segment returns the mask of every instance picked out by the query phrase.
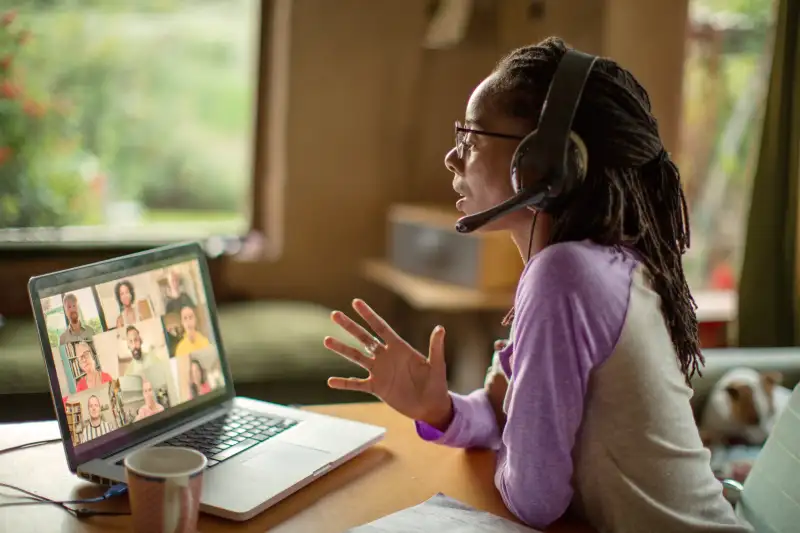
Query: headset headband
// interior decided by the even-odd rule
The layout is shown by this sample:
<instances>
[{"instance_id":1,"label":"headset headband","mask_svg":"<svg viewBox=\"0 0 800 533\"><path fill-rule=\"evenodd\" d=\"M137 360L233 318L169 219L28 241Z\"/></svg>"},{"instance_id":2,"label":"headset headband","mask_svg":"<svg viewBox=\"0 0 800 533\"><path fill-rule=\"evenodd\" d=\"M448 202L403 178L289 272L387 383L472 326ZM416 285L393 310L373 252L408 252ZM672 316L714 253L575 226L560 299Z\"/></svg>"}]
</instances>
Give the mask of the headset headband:
<instances>
[{"instance_id":1,"label":"headset headband","mask_svg":"<svg viewBox=\"0 0 800 533\"><path fill-rule=\"evenodd\" d=\"M570 48L564 55L559 63L545 97L537 128L521 141L512 159L511 178L515 193L511 198L487 210L460 218L455 226L459 233L469 233L500 217L522 208L544 206L574 184L575 176L570 175L571 164L568 160L577 137L572 132L572 125L586 81L597 57ZM520 167L536 175L537 179L528 184L520 173Z\"/></svg>"}]
</instances>

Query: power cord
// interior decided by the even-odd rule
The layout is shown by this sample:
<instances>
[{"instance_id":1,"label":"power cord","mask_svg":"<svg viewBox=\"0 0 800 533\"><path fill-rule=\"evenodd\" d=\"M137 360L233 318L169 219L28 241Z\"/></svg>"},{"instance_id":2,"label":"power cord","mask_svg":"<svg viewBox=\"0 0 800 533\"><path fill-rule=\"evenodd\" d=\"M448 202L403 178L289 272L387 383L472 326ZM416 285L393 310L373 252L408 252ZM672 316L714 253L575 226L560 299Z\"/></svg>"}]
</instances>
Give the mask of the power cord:
<instances>
[{"instance_id":1,"label":"power cord","mask_svg":"<svg viewBox=\"0 0 800 533\"><path fill-rule=\"evenodd\" d=\"M73 508L68 505L83 505L97 503L123 495L127 492L127 485L123 483L113 485L101 496L93 498L60 501L41 496L20 487L0 482L0 486L5 488L23 493L30 501L0 503L0 508L6 507L28 505L49 504L58 506L70 514L79 519L95 516L114 516L129 515L129 512L122 512L104 511L86 508ZM51 439L32 442L0 450L0 455L33 447L54 443L61 442L61 439Z\"/></svg>"},{"instance_id":2,"label":"power cord","mask_svg":"<svg viewBox=\"0 0 800 533\"><path fill-rule=\"evenodd\" d=\"M3 449L0 449L0 455L16 451L48 444L62 442L62 439L58 438L59 439L51 439L32 442L27 443L20 445L7 448Z\"/></svg>"},{"instance_id":3,"label":"power cord","mask_svg":"<svg viewBox=\"0 0 800 533\"><path fill-rule=\"evenodd\" d=\"M22 488L12 485L0 482L0 487L3 487L21 492L33 501L22 501L16 502L0 503L0 508L7 507L28 505L47 504L55 505L60 507L77 518L86 518L94 516L114 516L129 515L129 512L120 512L106 511L84 508L73 508L68 505L81 505L97 503L125 494L127 491L127 485L123 484L118 484L111 487L101 496L93 498L60 501L41 496Z\"/></svg>"}]
</instances>

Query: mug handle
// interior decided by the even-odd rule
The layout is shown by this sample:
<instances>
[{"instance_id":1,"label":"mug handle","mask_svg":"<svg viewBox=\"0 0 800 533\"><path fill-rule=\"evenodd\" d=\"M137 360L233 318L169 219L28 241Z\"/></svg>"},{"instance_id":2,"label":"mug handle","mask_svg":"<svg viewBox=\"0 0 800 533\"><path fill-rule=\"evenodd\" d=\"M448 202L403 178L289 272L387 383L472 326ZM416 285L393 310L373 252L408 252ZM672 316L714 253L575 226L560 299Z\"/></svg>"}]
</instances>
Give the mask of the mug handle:
<instances>
[{"instance_id":1,"label":"mug handle","mask_svg":"<svg viewBox=\"0 0 800 533\"><path fill-rule=\"evenodd\" d=\"M195 504L189 484L190 480L188 477L179 477L165 480L164 509L164 514L163 531L166 533L179 533L184 530L186 520L194 514L194 506Z\"/></svg>"}]
</instances>

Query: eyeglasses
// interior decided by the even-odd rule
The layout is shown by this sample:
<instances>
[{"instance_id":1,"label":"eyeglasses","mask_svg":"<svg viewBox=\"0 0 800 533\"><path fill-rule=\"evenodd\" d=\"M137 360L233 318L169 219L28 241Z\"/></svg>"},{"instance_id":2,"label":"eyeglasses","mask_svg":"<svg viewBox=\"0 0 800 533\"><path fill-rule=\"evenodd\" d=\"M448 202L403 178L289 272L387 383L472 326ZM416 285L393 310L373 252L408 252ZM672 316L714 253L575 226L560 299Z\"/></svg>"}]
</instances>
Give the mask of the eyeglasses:
<instances>
[{"instance_id":1,"label":"eyeglasses","mask_svg":"<svg viewBox=\"0 0 800 533\"><path fill-rule=\"evenodd\" d=\"M487 136L491 137L518 140L524 139L523 136L514 135L466 128L457 120L455 123L455 141L456 153L459 159L463 159L466 151L466 146L465 139L467 134L471 134Z\"/></svg>"}]
</instances>

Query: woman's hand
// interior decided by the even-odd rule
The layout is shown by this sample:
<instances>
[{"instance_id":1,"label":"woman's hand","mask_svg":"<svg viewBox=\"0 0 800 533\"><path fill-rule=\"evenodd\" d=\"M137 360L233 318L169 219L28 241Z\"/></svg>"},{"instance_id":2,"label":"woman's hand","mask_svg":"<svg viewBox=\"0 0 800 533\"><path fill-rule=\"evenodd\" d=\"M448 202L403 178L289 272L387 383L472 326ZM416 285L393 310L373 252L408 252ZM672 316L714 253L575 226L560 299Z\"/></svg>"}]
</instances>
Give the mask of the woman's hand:
<instances>
[{"instance_id":1,"label":"woman's hand","mask_svg":"<svg viewBox=\"0 0 800 533\"><path fill-rule=\"evenodd\" d=\"M503 409L505 398L508 388L508 379L502 371L493 374L487 380L485 384L485 388L488 398L493 410L501 433L505 425L506 415Z\"/></svg>"},{"instance_id":2,"label":"woman's hand","mask_svg":"<svg viewBox=\"0 0 800 533\"><path fill-rule=\"evenodd\" d=\"M342 312L335 311L331 314L334 321L365 347L370 356L332 337L324 338L324 346L367 370L370 376L366 379L333 377L328 380L329 386L334 389L362 391L372 394L400 413L412 419L422 421L444 431L452 419L452 405L447 386L444 351L444 329L438 325L431 334L428 358L417 351L404 340L378 315L363 301L357 299L353 301L353 308L365 321L375 333L377 338Z\"/></svg>"},{"instance_id":3,"label":"woman's hand","mask_svg":"<svg viewBox=\"0 0 800 533\"><path fill-rule=\"evenodd\" d=\"M507 340L497 340L494 344L495 353L493 357L492 365L487 373L485 380L484 387L498 423L498 426L502 432L505 424L506 416L503 407L508 388L508 380L499 362L498 352L505 348L508 342Z\"/></svg>"}]
</instances>

